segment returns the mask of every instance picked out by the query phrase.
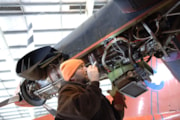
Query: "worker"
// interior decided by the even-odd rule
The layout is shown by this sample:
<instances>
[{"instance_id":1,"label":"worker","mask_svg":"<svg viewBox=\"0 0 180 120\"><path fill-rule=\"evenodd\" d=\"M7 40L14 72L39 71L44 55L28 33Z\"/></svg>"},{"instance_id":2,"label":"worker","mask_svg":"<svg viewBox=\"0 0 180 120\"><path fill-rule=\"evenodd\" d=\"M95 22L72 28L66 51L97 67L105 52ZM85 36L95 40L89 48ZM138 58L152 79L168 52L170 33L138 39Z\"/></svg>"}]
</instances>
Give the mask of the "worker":
<instances>
[{"instance_id":1,"label":"worker","mask_svg":"<svg viewBox=\"0 0 180 120\"><path fill-rule=\"evenodd\" d=\"M58 102L57 113L55 119L56 120L122 120L124 115L124 107L126 107L125 103L123 98L117 94L117 98L115 95L114 98L115 98L117 102L114 102L113 101L113 105L109 102L103 94L99 86L99 74L98 69L95 65L90 65L86 68L84 62L80 59L70 59L63 62L60 66L60 71L65 81L61 88L59 90ZM119 105L115 105L115 103L120 103Z\"/></svg>"}]
</instances>

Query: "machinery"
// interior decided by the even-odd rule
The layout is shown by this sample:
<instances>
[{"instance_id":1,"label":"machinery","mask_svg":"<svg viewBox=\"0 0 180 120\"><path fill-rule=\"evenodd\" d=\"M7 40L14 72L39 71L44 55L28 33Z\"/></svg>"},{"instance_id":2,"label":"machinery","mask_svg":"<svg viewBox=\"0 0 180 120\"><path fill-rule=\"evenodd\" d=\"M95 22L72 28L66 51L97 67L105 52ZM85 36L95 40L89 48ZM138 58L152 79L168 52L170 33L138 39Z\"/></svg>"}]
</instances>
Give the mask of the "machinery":
<instances>
[{"instance_id":1,"label":"machinery","mask_svg":"<svg viewBox=\"0 0 180 120\"><path fill-rule=\"evenodd\" d=\"M149 1L139 0L112 0L97 13L95 14L79 27L53 47L47 46L33 51L27 54L18 61L16 69L17 74L25 79L20 86L20 91L18 99L16 102L17 106L23 99L29 104L33 106L40 106L44 104L46 100L56 96L63 80L58 69L60 64L66 59L77 58L83 59L87 66L96 60L100 75L101 80L109 78L114 86L116 86L122 94L135 98L148 91L145 81L151 82L151 78L149 76L153 74L153 69L147 63L154 57L162 59L174 76L180 81L180 75L178 74L180 62L180 2L177 0L153 0Z\"/></svg>"}]
</instances>

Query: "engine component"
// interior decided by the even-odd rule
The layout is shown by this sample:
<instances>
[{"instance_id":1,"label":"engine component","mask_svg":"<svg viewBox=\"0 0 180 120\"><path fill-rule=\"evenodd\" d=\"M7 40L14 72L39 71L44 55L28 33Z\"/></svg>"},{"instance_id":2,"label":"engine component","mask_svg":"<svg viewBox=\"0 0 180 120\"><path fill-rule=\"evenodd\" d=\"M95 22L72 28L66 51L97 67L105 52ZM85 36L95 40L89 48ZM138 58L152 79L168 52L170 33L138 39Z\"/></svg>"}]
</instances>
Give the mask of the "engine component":
<instances>
[{"instance_id":1,"label":"engine component","mask_svg":"<svg viewBox=\"0 0 180 120\"><path fill-rule=\"evenodd\" d=\"M35 91L32 93L44 99L48 99L52 98L52 97L57 95L58 91L61 86L61 81L62 79L59 71L59 67L58 63L57 65L50 63L52 64L48 64L46 71L48 76L46 80L36 80L36 82L39 86L39 88Z\"/></svg>"},{"instance_id":2,"label":"engine component","mask_svg":"<svg viewBox=\"0 0 180 120\"><path fill-rule=\"evenodd\" d=\"M87 65L97 63L100 73L100 79L104 79L109 78L112 82L118 89L122 93L128 95L132 97L136 97L148 90L147 89L144 80L152 81L149 76L153 74L152 68L147 64L151 59L154 56L158 58L171 57L172 53L177 53L180 48L178 44L180 39L175 39L179 34L179 9L180 1L176 5L164 8L156 13L153 12L152 14L145 16L145 18L140 19L124 29L121 30L112 36L108 38L103 38L103 36L98 36L93 37L92 41L89 41L89 36L87 41L83 41L84 37L77 37L76 45L61 44L59 50L70 55L71 57L81 51L89 47L88 50L79 56L75 56L74 58L80 58L84 60ZM68 58L68 56L48 46L34 51L26 55L18 61L16 72L21 76L27 79L27 82L23 83L22 88L23 89L22 93L28 95L24 95L25 99L30 102L30 104L38 105L43 104L45 99L49 99L57 94L58 90L61 85L61 77L58 70L58 65L64 60ZM74 40L73 37L68 37L68 38L70 44ZM168 60L167 66L177 67L175 64L171 65ZM97 44L92 48L88 46L93 44ZM73 50L78 49L77 51L72 51L71 46L73 46ZM101 38L102 38L100 42L96 41ZM32 101L34 97L36 101ZM80 46L79 43L83 43ZM174 45L175 42L177 46ZM81 46L82 48L77 47ZM179 60L176 62L179 63ZM165 13L164 15L161 13ZM179 77L177 72L177 76Z\"/></svg>"},{"instance_id":3,"label":"engine component","mask_svg":"<svg viewBox=\"0 0 180 120\"><path fill-rule=\"evenodd\" d=\"M26 78L24 79L33 80L39 80L46 79L47 77L46 71L45 67L49 64L55 61L59 61L55 64L60 64L58 63L68 58L68 56L63 54L64 53L59 52L53 48L49 46L47 46L39 49L37 49L27 54L18 61L16 69L16 73L20 76Z\"/></svg>"},{"instance_id":4,"label":"engine component","mask_svg":"<svg viewBox=\"0 0 180 120\"><path fill-rule=\"evenodd\" d=\"M144 80L152 81L151 80L149 76L153 74L153 72L152 68L143 61L140 62L136 65L138 66L133 66L132 64L124 65L114 70L108 74L109 79L112 81L112 82L119 90L121 92L124 94L128 95L132 97L136 97L145 92L146 91L147 91L146 87L143 83Z\"/></svg>"},{"instance_id":5,"label":"engine component","mask_svg":"<svg viewBox=\"0 0 180 120\"><path fill-rule=\"evenodd\" d=\"M34 91L37 89L33 89L37 87L35 83L35 81L25 80L24 80L20 87L21 89L20 88L22 96L25 101L31 105L35 106L39 106L43 105L46 101L46 99L43 99L38 96L34 95L33 92Z\"/></svg>"}]
</instances>

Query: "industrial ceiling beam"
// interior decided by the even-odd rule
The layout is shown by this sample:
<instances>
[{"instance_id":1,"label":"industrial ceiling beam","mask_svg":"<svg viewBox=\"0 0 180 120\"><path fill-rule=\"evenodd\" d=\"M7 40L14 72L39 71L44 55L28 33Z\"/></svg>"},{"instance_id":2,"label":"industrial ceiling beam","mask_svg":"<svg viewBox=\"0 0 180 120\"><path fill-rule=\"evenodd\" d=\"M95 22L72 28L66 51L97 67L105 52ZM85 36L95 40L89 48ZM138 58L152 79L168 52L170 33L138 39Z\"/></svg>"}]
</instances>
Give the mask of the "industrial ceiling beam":
<instances>
[{"instance_id":1,"label":"industrial ceiling beam","mask_svg":"<svg viewBox=\"0 0 180 120\"><path fill-rule=\"evenodd\" d=\"M19 83L20 81L19 77L16 75L15 68L15 63L13 59L12 55L9 49L7 42L1 29L0 27L0 43L1 53L2 51L5 56L6 54L6 61L8 66L7 67L11 66L10 67L10 71L12 71L10 73L12 77L12 78L16 79L16 82Z\"/></svg>"},{"instance_id":2,"label":"industrial ceiling beam","mask_svg":"<svg viewBox=\"0 0 180 120\"><path fill-rule=\"evenodd\" d=\"M68 31L72 31L76 29L74 28L62 28L58 29L37 29L33 31L34 33L39 32L57 32ZM12 31L9 30L7 31L3 31L4 34L18 34L27 33L27 30L10 30Z\"/></svg>"},{"instance_id":3,"label":"industrial ceiling beam","mask_svg":"<svg viewBox=\"0 0 180 120\"><path fill-rule=\"evenodd\" d=\"M86 0L86 6L85 13L88 17L88 19L91 15L92 17L94 6L94 0Z\"/></svg>"},{"instance_id":4,"label":"industrial ceiling beam","mask_svg":"<svg viewBox=\"0 0 180 120\"><path fill-rule=\"evenodd\" d=\"M21 16L26 15L24 16L31 15L62 15L60 14L68 15L79 14L77 15L81 14L85 14L85 10L80 10L82 11L66 11L52 12L23 12L25 13L21 12L5 12L1 13L3 12L0 13L0 17L5 16Z\"/></svg>"},{"instance_id":5,"label":"industrial ceiling beam","mask_svg":"<svg viewBox=\"0 0 180 120\"><path fill-rule=\"evenodd\" d=\"M24 6L37 6L52 5L86 5L86 2L21 2L21 5L20 4L18 3L1 3L0 7L3 6L19 6L23 5ZM96 5L104 5L108 2L95 2Z\"/></svg>"}]
</instances>

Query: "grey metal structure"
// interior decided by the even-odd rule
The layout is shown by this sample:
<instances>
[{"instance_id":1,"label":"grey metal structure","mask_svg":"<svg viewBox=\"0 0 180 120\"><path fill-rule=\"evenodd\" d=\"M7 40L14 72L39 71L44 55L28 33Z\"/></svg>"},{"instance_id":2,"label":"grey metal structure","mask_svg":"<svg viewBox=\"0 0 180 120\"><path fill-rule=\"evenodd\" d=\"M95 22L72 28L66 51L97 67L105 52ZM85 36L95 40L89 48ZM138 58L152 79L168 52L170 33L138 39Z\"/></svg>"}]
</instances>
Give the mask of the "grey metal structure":
<instances>
[{"instance_id":1,"label":"grey metal structure","mask_svg":"<svg viewBox=\"0 0 180 120\"><path fill-rule=\"evenodd\" d=\"M27 53L32 50L48 45L53 46L70 33L95 12L96 12L110 0L0 0L0 101L4 100L15 95L15 91L17 91L17 87L22 80L23 82L23 78L19 77L15 72L16 64L19 59ZM19 107L13 104L10 104L1 108L0 109L0 120L31 120L38 117L48 114L48 112L43 106L37 107ZM57 98L55 97L45 102L50 106L56 110L57 104ZM110 83L103 83L102 87L106 89L108 88Z\"/></svg>"}]
</instances>

